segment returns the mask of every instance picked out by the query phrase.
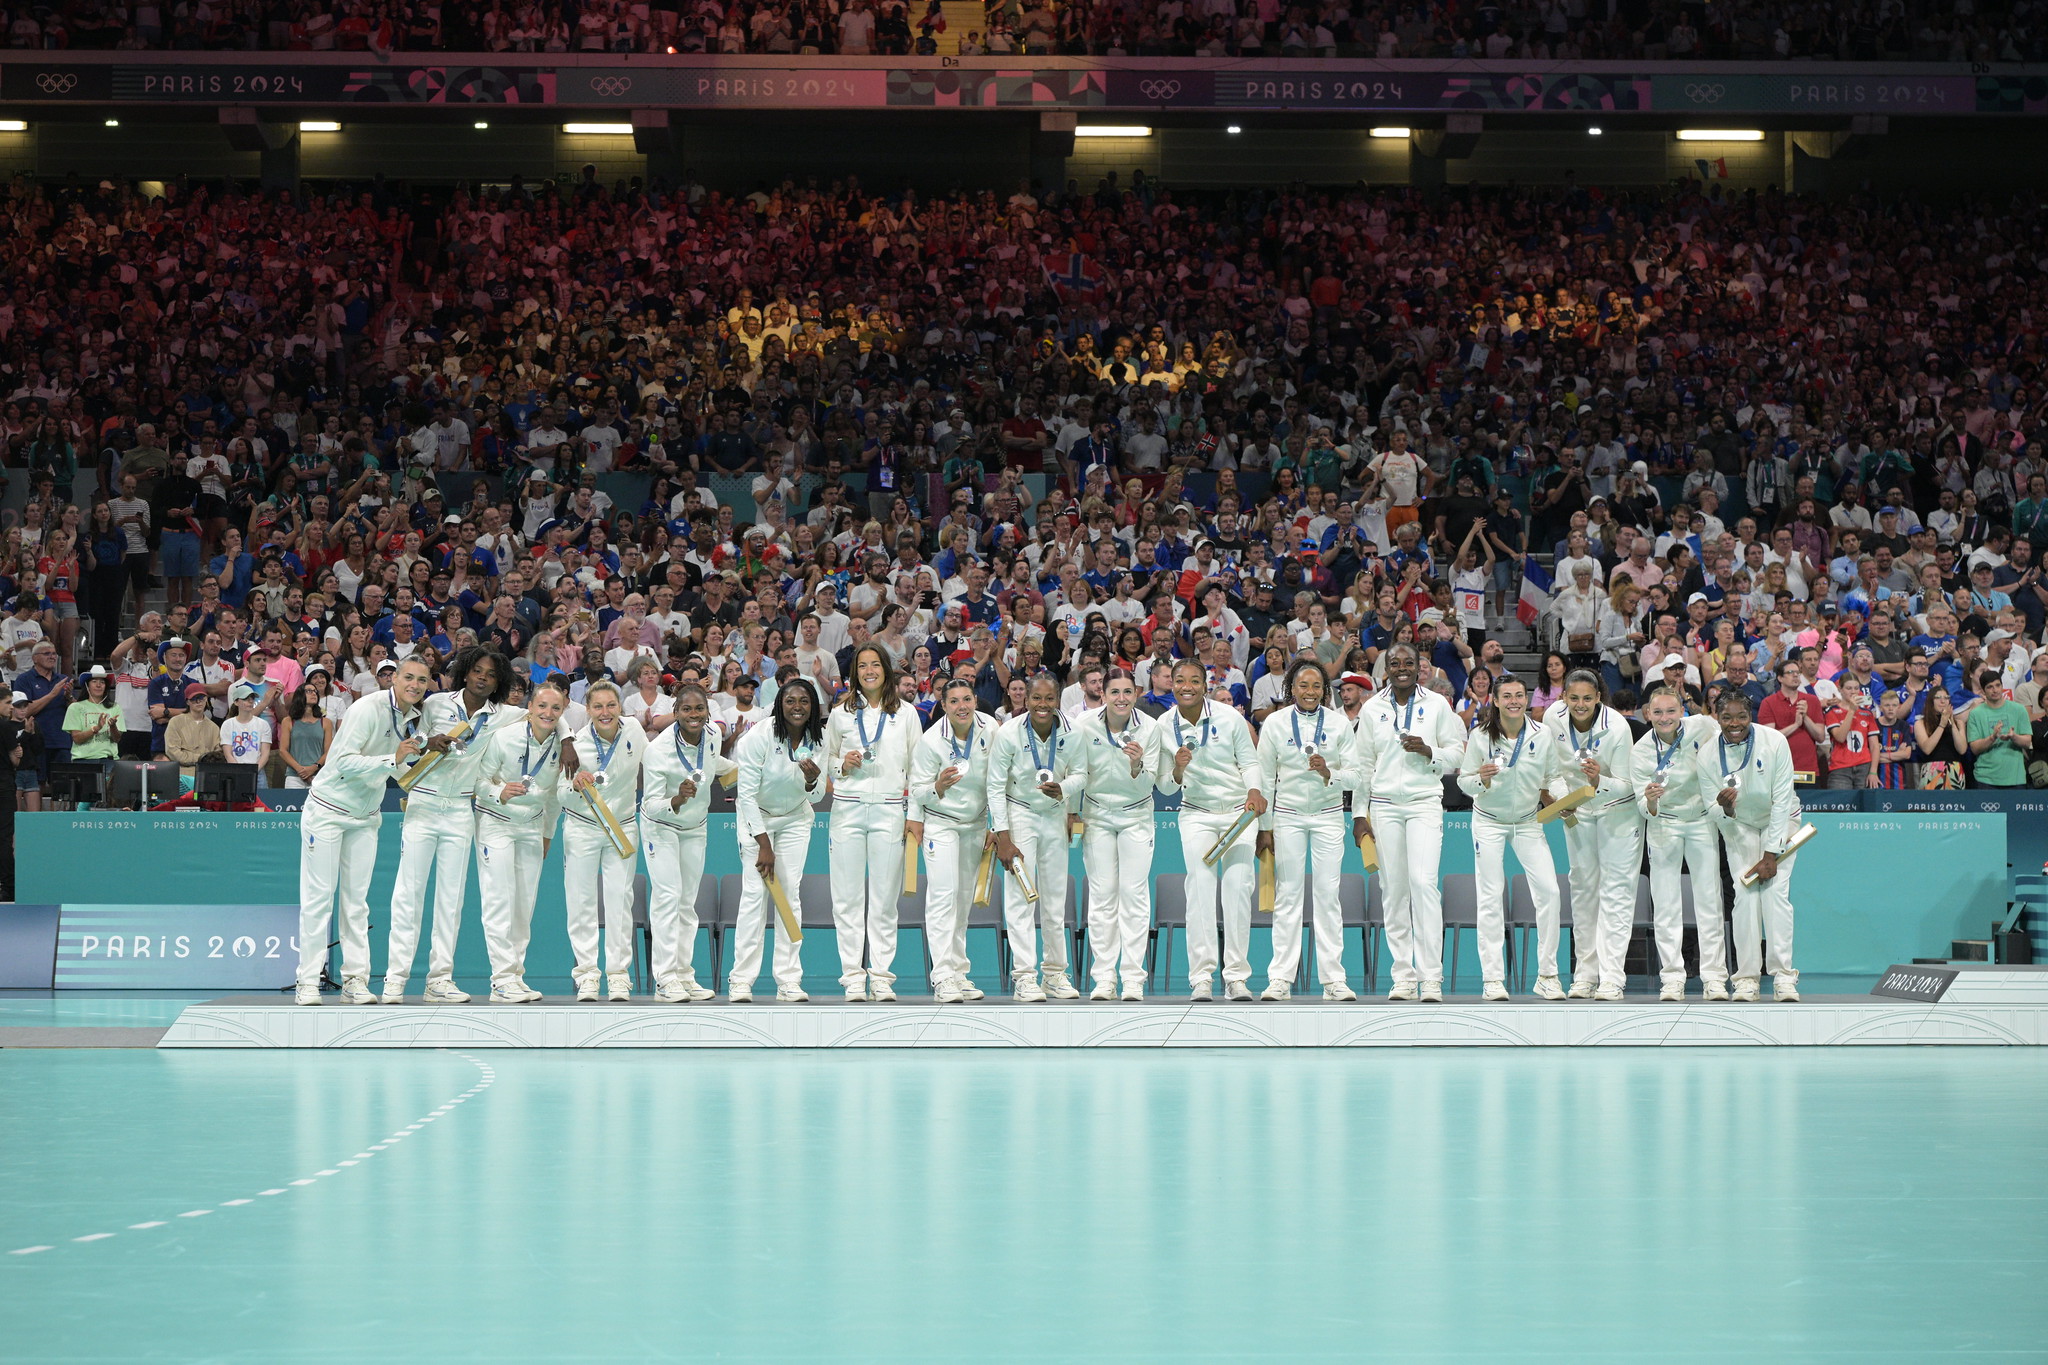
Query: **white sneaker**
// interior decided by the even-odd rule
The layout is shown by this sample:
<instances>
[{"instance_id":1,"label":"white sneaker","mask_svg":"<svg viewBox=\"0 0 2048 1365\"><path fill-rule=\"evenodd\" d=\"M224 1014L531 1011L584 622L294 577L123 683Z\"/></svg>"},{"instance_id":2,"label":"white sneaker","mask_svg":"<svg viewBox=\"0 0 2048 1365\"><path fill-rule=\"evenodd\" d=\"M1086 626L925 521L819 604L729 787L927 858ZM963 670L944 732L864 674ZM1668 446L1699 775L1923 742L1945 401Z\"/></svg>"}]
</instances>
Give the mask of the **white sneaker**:
<instances>
[{"instance_id":1,"label":"white sneaker","mask_svg":"<svg viewBox=\"0 0 2048 1365\"><path fill-rule=\"evenodd\" d=\"M1509 993L1503 981L1485 981L1483 988L1482 996L1485 1001L1504 1001L1509 999Z\"/></svg>"},{"instance_id":2,"label":"white sneaker","mask_svg":"<svg viewBox=\"0 0 2048 1365\"><path fill-rule=\"evenodd\" d=\"M1426 981L1421 984L1420 993L1420 1001L1427 1003L1440 1003L1444 1000L1441 982L1435 981Z\"/></svg>"},{"instance_id":3,"label":"white sneaker","mask_svg":"<svg viewBox=\"0 0 2048 1365\"><path fill-rule=\"evenodd\" d=\"M1120 997L1122 1001L1135 1003L1144 1000L1144 990L1142 986L1133 984L1124 987Z\"/></svg>"},{"instance_id":4,"label":"white sneaker","mask_svg":"<svg viewBox=\"0 0 2048 1365\"><path fill-rule=\"evenodd\" d=\"M1754 979L1745 978L1737 981L1733 987L1732 999L1737 1002L1757 1002L1760 998L1759 983Z\"/></svg>"},{"instance_id":5,"label":"white sneaker","mask_svg":"<svg viewBox=\"0 0 2048 1365\"><path fill-rule=\"evenodd\" d=\"M1796 981L1790 982L1774 979L1773 986L1773 997L1775 1001L1782 1003L1797 1003L1800 999Z\"/></svg>"},{"instance_id":6,"label":"white sneaker","mask_svg":"<svg viewBox=\"0 0 2048 1365\"><path fill-rule=\"evenodd\" d=\"M934 998L937 1003L944 1004L962 1003L964 997L958 979L950 978L939 983L934 992Z\"/></svg>"},{"instance_id":7,"label":"white sneaker","mask_svg":"<svg viewBox=\"0 0 2048 1365\"><path fill-rule=\"evenodd\" d=\"M1714 980L1704 983L1703 992L1703 999L1710 1001L1726 1001L1730 999L1729 989L1725 981Z\"/></svg>"},{"instance_id":8,"label":"white sneaker","mask_svg":"<svg viewBox=\"0 0 2048 1365\"><path fill-rule=\"evenodd\" d=\"M1048 998L1047 993L1037 979L1032 976L1018 975L1015 980L1014 991L1014 1000L1025 1003L1044 1003Z\"/></svg>"},{"instance_id":9,"label":"white sneaker","mask_svg":"<svg viewBox=\"0 0 2048 1365\"><path fill-rule=\"evenodd\" d=\"M664 980L658 984L655 996L657 1002L670 1004L689 1003L693 999L688 985L680 979L672 977Z\"/></svg>"},{"instance_id":10,"label":"white sneaker","mask_svg":"<svg viewBox=\"0 0 2048 1365\"><path fill-rule=\"evenodd\" d=\"M628 1002L631 998L631 982L630 975L625 973L611 973L607 979L609 999L614 1002Z\"/></svg>"},{"instance_id":11,"label":"white sneaker","mask_svg":"<svg viewBox=\"0 0 2048 1365\"><path fill-rule=\"evenodd\" d=\"M1665 982L1660 989L1659 1000L1663 1002L1683 1002L1685 994L1683 981L1674 982Z\"/></svg>"},{"instance_id":12,"label":"white sneaker","mask_svg":"<svg viewBox=\"0 0 2048 1365\"><path fill-rule=\"evenodd\" d=\"M1575 977L1574 981L1567 993L1567 999L1591 999L1595 997L1597 987L1594 979L1590 977Z\"/></svg>"},{"instance_id":13,"label":"white sneaker","mask_svg":"<svg viewBox=\"0 0 2048 1365\"><path fill-rule=\"evenodd\" d=\"M528 1004L534 998L521 981L510 980L494 983L489 996L490 1002L496 1004Z\"/></svg>"},{"instance_id":14,"label":"white sneaker","mask_svg":"<svg viewBox=\"0 0 2048 1365\"><path fill-rule=\"evenodd\" d=\"M1207 980L1195 983L1191 983L1189 997L1191 1001L1202 1002L1209 1002L1214 1000L1213 985Z\"/></svg>"},{"instance_id":15,"label":"white sneaker","mask_svg":"<svg viewBox=\"0 0 2048 1365\"><path fill-rule=\"evenodd\" d=\"M810 998L806 992L799 987L778 988L775 999L780 1003L806 1003Z\"/></svg>"},{"instance_id":16,"label":"white sneaker","mask_svg":"<svg viewBox=\"0 0 2048 1365\"><path fill-rule=\"evenodd\" d=\"M894 1003L897 999L897 995L893 988L893 984L870 977L869 982L869 1001L884 1003Z\"/></svg>"},{"instance_id":17,"label":"white sneaker","mask_svg":"<svg viewBox=\"0 0 2048 1365\"><path fill-rule=\"evenodd\" d=\"M1117 992L1114 983L1106 981L1096 983L1088 998L1092 1001L1099 1002L1105 1002L1115 1000Z\"/></svg>"},{"instance_id":18,"label":"white sneaker","mask_svg":"<svg viewBox=\"0 0 2048 1365\"><path fill-rule=\"evenodd\" d=\"M867 976L863 973L851 982L844 984L845 999L850 1003L865 1003L869 998Z\"/></svg>"},{"instance_id":19,"label":"white sneaker","mask_svg":"<svg viewBox=\"0 0 2048 1365\"><path fill-rule=\"evenodd\" d=\"M1226 982L1225 989L1225 996L1226 1000L1237 1002L1249 1002L1255 999L1247 983L1240 981Z\"/></svg>"},{"instance_id":20,"label":"white sneaker","mask_svg":"<svg viewBox=\"0 0 2048 1365\"><path fill-rule=\"evenodd\" d=\"M1603 983L1595 992L1593 998L1600 1002L1617 1002L1624 999L1624 990L1618 986L1611 986Z\"/></svg>"},{"instance_id":21,"label":"white sneaker","mask_svg":"<svg viewBox=\"0 0 2048 1365\"><path fill-rule=\"evenodd\" d=\"M380 997L380 1003L388 1005L398 1005L404 1003L405 990L406 982L386 978Z\"/></svg>"},{"instance_id":22,"label":"white sneaker","mask_svg":"<svg viewBox=\"0 0 2048 1365\"><path fill-rule=\"evenodd\" d=\"M594 975L581 977L576 980L575 999L579 1002L595 1002L600 999L599 978Z\"/></svg>"},{"instance_id":23,"label":"white sneaker","mask_svg":"<svg viewBox=\"0 0 2048 1365\"><path fill-rule=\"evenodd\" d=\"M1046 971L1042 977L1042 983L1047 994L1050 998L1058 1000L1073 1000L1081 998L1081 993L1074 985L1065 971Z\"/></svg>"},{"instance_id":24,"label":"white sneaker","mask_svg":"<svg viewBox=\"0 0 2048 1365\"><path fill-rule=\"evenodd\" d=\"M1327 1001L1354 1002L1358 999L1357 993L1345 983L1332 983L1323 987L1322 998Z\"/></svg>"},{"instance_id":25,"label":"white sneaker","mask_svg":"<svg viewBox=\"0 0 2048 1365\"><path fill-rule=\"evenodd\" d=\"M470 994L459 989L450 979L441 978L427 980L422 998L426 1004L460 1004L469 1002L471 998Z\"/></svg>"},{"instance_id":26,"label":"white sneaker","mask_svg":"<svg viewBox=\"0 0 2048 1365\"><path fill-rule=\"evenodd\" d=\"M1533 989L1533 994L1540 999L1551 1000L1562 1000L1568 998L1559 978L1552 976L1543 976L1538 978Z\"/></svg>"},{"instance_id":27,"label":"white sneaker","mask_svg":"<svg viewBox=\"0 0 2048 1365\"><path fill-rule=\"evenodd\" d=\"M369 989L366 978L353 977L344 979L342 990L342 1002L349 1005L373 1005L379 1003L379 997Z\"/></svg>"},{"instance_id":28,"label":"white sneaker","mask_svg":"<svg viewBox=\"0 0 2048 1365\"><path fill-rule=\"evenodd\" d=\"M959 979L958 984L962 999L966 1001L976 1001L985 998L985 992L970 979L964 977Z\"/></svg>"},{"instance_id":29,"label":"white sneaker","mask_svg":"<svg viewBox=\"0 0 2048 1365\"><path fill-rule=\"evenodd\" d=\"M302 1006L320 1006L323 1002L321 992L317 983L309 985L302 983L297 988L295 995L295 1004Z\"/></svg>"},{"instance_id":30,"label":"white sneaker","mask_svg":"<svg viewBox=\"0 0 2048 1365\"><path fill-rule=\"evenodd\" d=\"M1418 988L1417 983L1410 981L1396 982L1387 996L1388 1001L1401 1002L1412 1002L1418 999Z\"/></svg>"},{"instance_id":31,"label":"white sneaker","mask_svg":"<svg viewBox=\"0 0 2048 1365\"><path fill-rule=\"evenodd\" d=\"M729 990L728 998L730 1003L735 1004L751 1003L753 999L753 989L751 985L732 985Z\"/></svg>"},{"instance_id":32,"label":"white sneaker","mask_svg":"<svg viewBox=\"0 0 2048 1365\"><path fill-rule=\"evenodd\" d=\"M1262 992L1259 998L1264 1001L1271 1002L1285 1002L1291 997L1291 987L1288 983L1275 981L1269 983L1268 987Z\"/></svg>"}]
</instances>

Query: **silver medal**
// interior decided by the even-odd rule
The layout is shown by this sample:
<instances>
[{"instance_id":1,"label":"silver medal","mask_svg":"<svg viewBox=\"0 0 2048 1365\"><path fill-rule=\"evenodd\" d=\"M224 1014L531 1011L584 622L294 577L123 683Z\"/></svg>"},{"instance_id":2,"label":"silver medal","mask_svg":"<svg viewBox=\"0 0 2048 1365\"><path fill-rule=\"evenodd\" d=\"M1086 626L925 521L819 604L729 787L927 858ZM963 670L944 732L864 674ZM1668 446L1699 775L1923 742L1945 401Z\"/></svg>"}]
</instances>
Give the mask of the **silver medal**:
<instances>
[{"instance_id":1,"label":"silver medal","mask_svg":"<svg viewBox=\"0 0 2048 1365\"><path fill-rule=\"evenodd\" d=\"M1306 742L1301 747L1301 751L1305 758L1311 759L1317 756L1319 749L1317 745L1313 742Z\"/></svg>"},{"instance_id":2,"label":"silver medal","mask_svg":"<svg viewBox=\"0 0 2048 1365\"><path fill-rule=\"evenodd\" d=\"M1037 770L1037 777L1038 783L1042 786L1053 781L1053 773L1051 769L1042 767Z\"/></svg>"}]
</instances>

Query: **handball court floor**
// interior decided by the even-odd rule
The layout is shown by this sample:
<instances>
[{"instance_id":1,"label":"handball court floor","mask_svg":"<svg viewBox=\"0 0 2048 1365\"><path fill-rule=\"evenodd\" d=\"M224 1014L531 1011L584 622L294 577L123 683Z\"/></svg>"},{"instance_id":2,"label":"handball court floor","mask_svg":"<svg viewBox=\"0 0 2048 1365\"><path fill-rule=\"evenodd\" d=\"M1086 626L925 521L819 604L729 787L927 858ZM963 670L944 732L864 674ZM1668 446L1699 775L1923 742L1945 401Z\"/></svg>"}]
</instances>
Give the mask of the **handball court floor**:
<instances>
[{"instance_id":1,"label":"handball court floor","mask_svg":"<svg viewBox=\"0 0 2048 1365\"><path fill-rule=\"evenodd\" d=\"M1707 1361L1742 1352L1781 1362L2048 1358L2048 1198L2036 1153L2048 1124L2048 1056L2039 1048L1745 1048L1000 1051L164 1051L147 1045L196 996L0 994L0 1044L35 1032L48 1047L0 1046L0 1358L10 1362L218 1361L1071 1360Z\"/></svg>"}]
</instances>

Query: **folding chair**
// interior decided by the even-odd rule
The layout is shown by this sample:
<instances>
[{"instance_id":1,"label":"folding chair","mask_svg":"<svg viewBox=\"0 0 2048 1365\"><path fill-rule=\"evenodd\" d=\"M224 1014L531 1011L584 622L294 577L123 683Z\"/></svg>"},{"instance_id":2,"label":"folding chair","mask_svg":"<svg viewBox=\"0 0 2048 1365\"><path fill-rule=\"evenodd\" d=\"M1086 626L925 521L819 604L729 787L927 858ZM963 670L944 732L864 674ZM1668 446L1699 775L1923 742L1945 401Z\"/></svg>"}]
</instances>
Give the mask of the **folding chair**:
<instances>
[{"instance_id":1,"label":"folding chair","mask_svg":"<svg viewBox=\"0 0 2048 1365\"><path fill-rule=\"evenodd\" d=\"M1363 993L1373 993L1377 988L1377 955L1376 936L1383 931L1384 915L1378 878L1354 873L1343 873L1339 883L1342 931L1347 932L1355 926L1360 932L1362 945Z\"/></svg>"},{"instance_id":2,"label":"folding chair","mask_svg":"<svg viewBox=\"0 0 2048 1365\"><path fill-rule=\"evenodd\" d=\"M1442 929L1450 948L1449 970L1444 983L1446 990L1455 993L1461 942L1460 930L1473 930L1476 942L1478 909L1476 887L1476 876L1472 874L1451 874L1443 877L1441 885Z\"/></svg>"},{"instance_id":3,"label":"folding chair","mask_svg":"<svg viewBox=\"0 0 2048 1365\"><path fill-rule=\"evenodd\" d=\"M1009 877L998 867L991 872L990 897L987 905L968 907L967 928L969 932L979 929L992 929L996 932L997 948L998 985L1006 989L1010 976L1010 954L1004 917L1004 901L1008 888ZM970 950L968 976L972 976L972 955Z\"/></svg>"},{"instance_id":4,"label":"folding chair","mask_svg":"<svg viewBox=\"0 0 2048 1365\"><path fill-rule=\"evenodd\" d=\"M1654 960L1659 976L1664 965L1656 949L1654 921L1654 906L1649 876L1639 877L1633 924L1637 928L1644 928L1650 931L1650 953L1645 960ZM1681 940L1684 927L1697 927L1691 874L1682 872L1680 877L1682 909Z\"/></svg>"},{"instance_id":5,"label":"folding chair","mask_svg":"<svg viewBox=\"0 0 2048 1365\"><path fill-rule=\"evenodd\" d=\"M632 902L635 954L635 975L637 989L644 992L652 988L652 953L651 924L649 912L649 883L645 873L636 873L634 877Z\"/></svg>"},{"instance_id":6,"label":"folding chair","mask_svg":"<svg viewBox=\"0 0 2048 1365\"><path fill-rule=\"evenodd\" d=\"M1175 931L1184 929L1186 924L1185 873L1159 875L1154 882L1154 919L1147 959L1148 989L1158 988L1162 976L1170 973L1172 944Z\"/></svg>"},{"instance_id":7,"label":"folding chair","mask_svg":"<svg viewBox=\"0 0 2048 1365\"><path fill-rule=\"evenodd\" d=\"M1528 963L1531 950L1527 947L1528 937L1537 928L1533 900L1529 893L1526 873L1518 873L1510 880L1508 921L1516 974L1520 986L1526 988L1528 981ZM1561 945L1569 931L1571 912L1571 891L1567 873L1557 873Z\"/></svg>"},{"instance_id":8,"label":"folding chair","mask_svg":"<svg viewBox=\"0 0 2048 1365\"><path fill-rule=\"evenodd\" d=\"M904 929L918 929L923 958L922 979L923 989L928 992L932 963L929 939L926 927L926 879L920 876L917 891L907 894L900 894L897 909L897 919L899 936Z\"/></svg>"},{"instance_id":9,"label":"folding chair","mask_svg":"<svg viewBox=\"0 0 2048 1365\"><path fill-rule=\"evenodd\" d=\"M1088 914L1087 884L1085 872L1080 877L1070 876L1068 886L1067 924L1070 947L1071 978L1077 986L1087 980L1088 948L1086 929Z\"/></svg>"},{"instance_id":10,"label":"folding chair","mask_svg":"<svg viewBox=\"0 0 2048 1365\"><path fill-rule=\"evenodd\" d=\"M716 926L713 936L713 990L723 990L727 975L724 963L724 945L726 937L736 926L742 891L742 873L725 874L719 881Z\"/></svg>"},{"instance_id":11,"label":"folding chair","mask_svg":"<svg viewBox=\"0 0 2048 1365\"><path fill-rule=\"evenodd\" d=\"M721 878L707 874L701 877L695 905L699 926L707 935L711 951L713 990L719 978L719 964L724 935L720 908ZM690 942L678 946L685 965L694 965L695 935Z\"/></svg>"}]
</instances>

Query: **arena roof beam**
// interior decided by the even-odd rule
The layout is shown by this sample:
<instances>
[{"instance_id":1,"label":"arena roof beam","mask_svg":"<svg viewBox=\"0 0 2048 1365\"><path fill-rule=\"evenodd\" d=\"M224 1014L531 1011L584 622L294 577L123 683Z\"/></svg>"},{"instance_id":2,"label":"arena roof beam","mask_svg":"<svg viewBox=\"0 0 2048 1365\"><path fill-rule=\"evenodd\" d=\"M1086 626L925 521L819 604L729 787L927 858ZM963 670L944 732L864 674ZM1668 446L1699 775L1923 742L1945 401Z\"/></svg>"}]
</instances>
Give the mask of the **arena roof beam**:
<instances>
[{"instance_id":1,"label":"arena roof beam","mask_svg":"<svg viewBox=\"0 0 2048 1365\"><path fill-rule=\"evenodd\" d=\"M1858 115L1851 118L1848 129L1812 131L1796 131L1789 134L1798 150L1810 157L1821 159L1854 159L1867 156L1874 147L1877 139L1889 133L1887 115Z\"/></svg>"},{"instance_id":2,"label":"arena roof beam","mask_svg":"<svg viewBox=\"0 0 2048 1365\"><path fill-rule=\"evenodd\" d=\"M223 106L218 111L219 124L231 147L240 151L276 152L291 144L299 135L296 120L278 121L262 117L256 108L245 106Z\"/></svg>"},{"instance_id":3,"label":"arena roof beam","mask_svg":"<svg viewBox=\"0 0 2048 1365\"><path fill-rule=\"evenodd\" d=\"M635 150L644 155L663 155L673 150L674 144L669 114L666 109L635 109L631 116Z\"/></svg>"},{"instance_id":4,"label":"arena roof beam","mask_svg":"<svg viewBox=\"0 0 2048 1365\"><path fill-rule=\"evenodd\" d=\"M1476 113L1452 113L1447 116L1444 129L1416 129L1411 135L1411 146L1417 154L1434 159L1447 160L1465 159L1472 155L1484 126L1483 116Z\"/></svg>"}]
</instances>

